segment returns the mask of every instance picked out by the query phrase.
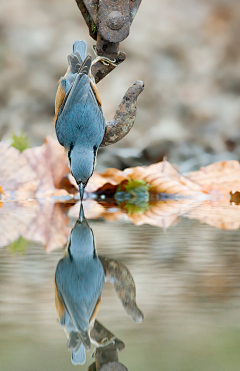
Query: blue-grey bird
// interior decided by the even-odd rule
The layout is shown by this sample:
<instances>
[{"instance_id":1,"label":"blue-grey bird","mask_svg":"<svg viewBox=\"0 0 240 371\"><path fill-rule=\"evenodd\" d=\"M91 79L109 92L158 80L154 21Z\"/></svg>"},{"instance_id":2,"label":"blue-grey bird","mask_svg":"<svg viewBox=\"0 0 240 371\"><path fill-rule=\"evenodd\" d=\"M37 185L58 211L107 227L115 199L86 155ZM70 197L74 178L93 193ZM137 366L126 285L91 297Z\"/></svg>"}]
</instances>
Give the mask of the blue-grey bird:
<instances>
[{"instance_id":1,"label":"blue-grey bird","mask_svg":"<svg viewBox=\"0 0 240 371\"><path fill-rule=\"evenodd\" d=\"M79 218L72 230L66 252L64 258L60 260L57 266L55 276L55 302L60 324L64 327L68 337L68 347L72 352L72 364L84 364L86 359L85 348L90 350L91 344L90 331L92 328L98 311L105 279L103 267L96 253L93 233L84 216L82 205L81 207Z\"/></svg>"},{"instance_id":2,"label":"blue-grey bird","mask_svg":"<svg viewBox=\"0 0 240 371\"><path fill-rule=\"evenodd\" d=\"M59 143L68 151L69 167L79 187L81 199L83 198L84 189L94 170L97 151L102 141L105 131L105 121L101 107L101 103L94 79L91 73L91 67L92 59L89 53L86 57L87 44L84 40L74 42L73 47L73 54L68 56L68 60L69 66L65 75L60 80L55 101L55 125L56 133Z\"/></svg>"}]
</instances>

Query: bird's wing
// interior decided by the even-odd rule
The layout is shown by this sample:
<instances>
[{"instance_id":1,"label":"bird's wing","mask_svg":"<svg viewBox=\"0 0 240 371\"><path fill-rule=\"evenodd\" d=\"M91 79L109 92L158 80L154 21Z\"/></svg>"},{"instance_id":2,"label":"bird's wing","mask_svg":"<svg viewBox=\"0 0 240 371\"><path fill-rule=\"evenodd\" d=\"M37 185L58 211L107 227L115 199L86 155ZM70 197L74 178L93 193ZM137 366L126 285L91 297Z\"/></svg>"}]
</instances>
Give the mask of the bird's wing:
<instances>
[{"instance_id":1,"label":"bird's wing","mask_svg":"<svg viewBox=\"0 0 240 371\"><path fill-rule=\"evenodd\" d=\"M90 81L89 76L79 73L76 78L65 98L60 108L56 124L56 133L60 144L69 149L73 146L79 136L86 135L88 139L93 139L93 145L100 145L105 129L105 122L102 111L93 92ZM92 138L95 134L96 138Z\"/></svg>"},{"instance_id":2,"label":"bird's wing","mask_svg":"<svg viewBox=\"0 0 240 371\"><path fill-rule=\"evenodd\" d=\"M89 265L88 269L88 273L89 279L88 285L91 285L91 296L89 292L86 301L88 310L89 322L90 322L95 319L96 316L98 312L101 300L101 296L103 287L105 282L105 277L103 267L98 257L94 257L92 261L91 266Z\"/></svg>"},{"instance_id":3,"label":"bird's wing","mask_svg":"<svg viewBox=\"0 0 240 371\"><path fill-rule=\"evenodd\" d=\"M67 293L63 294L65 305L70 318L84 345L87 349L90 349L91 345L90 340L88 333L89 323L89 316L86 304L84 300L82 299L79 300L79 292L75 291L76 292L71 292L71 295L68 291Z\"/></svg>"},{"instance_id":4,"label":"bird's wing","mask_svg":"<svg viewBox=\"0 0 240 371\"><path fill-rule=\"evenodd\" d=\"M62 104L65 98L66 92L66 80L63 76L60 80L57 91L55 99L55 113L54 122L56 123L59 111Z\"/></svg>"},{"instance_id":5,"label":"bird's wing","mask_svg":"<svg viewBox=\"0 0 240 371\"><path fill-rule=\"evenodd\" d=\"M97 101L100 106L102 106L102 105L99 93L95 84L96 83L92 83L94 82L90 79L90 82L92 90Z\"/></svg>"},{"instance_id":6,"label":"bird's wing","mask_svg":"<svg viewBox=\"0 0 240 371\"><path fill-rule=\"evenodd\" d=\"M64 305L60 297L59 296L56 281L55 282L55 303L56 309L61 326L65 324L65 312Z\"/></svg>"},{"instance_id":7,"label":"bird's wing","mask_svg":"<svg viewBox=\"0 0 240 371\"><path fill-rule=\"evenodd\" d=\"M88 88L86 79L87 75L78 74L70 89L66 95L59 110L55 125L57 137L61 145L69 149L74 141L76 133L76 127L77 123L83 114L87 99L88 95ZM78 108L77 117L76 116L76 104L78 104ZM77 92L77 94L74 93Z\"/></svg>"}]
</instances>

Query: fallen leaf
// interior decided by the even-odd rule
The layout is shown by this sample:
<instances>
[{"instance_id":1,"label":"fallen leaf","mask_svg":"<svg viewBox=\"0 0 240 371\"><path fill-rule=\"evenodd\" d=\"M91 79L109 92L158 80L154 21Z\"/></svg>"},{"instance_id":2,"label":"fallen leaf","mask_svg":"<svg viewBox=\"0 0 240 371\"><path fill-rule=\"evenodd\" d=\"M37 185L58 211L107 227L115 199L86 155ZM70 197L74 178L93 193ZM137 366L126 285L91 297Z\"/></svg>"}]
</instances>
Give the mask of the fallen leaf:
<instances>
[{"instance_id":1,"label":"fallen leaf","mask_svg":"<svg viewBox=\"0 0 240 371\"><path fill-rule=\"evenodd\" d=\"M240 189L240 165L238 161L229 161L216 163L191 173L187 176L179 173L167 160L147 167L136 167L123 170L109 169L103 174L95 172L87 185L87 192L103 193L105 197L116 193L127 192L134 195L133 200L125 199L123 203L120 196L117 201L113 198L104 200L99 197L100 203L90 200L84 201L85 212L86 218L104 218L111 221L119 219L131 220L135 225L150 224L163 228L167 228L175 223L184 215L219 228L228 229L236 229L240 227L240 211L239 206L228 203L230 193L232 198L240 192L233 191ZM76 191L76 182L69 173L65 151L55 139L48 137L45 144L41 146L27 149L21 153L16 149L4 143L0 143L0 154L1 158L0 171L0 193L1 197L0 212L2 216L0 226L1 239L0 246L7 245L21 236L28 240L44 243L48 252L65 244L69 234L68 219L65 215L66 210L63 205L58 204L52 199L47 202L42 200L56 196L65 196ZM172 195L172 199L153 201L150 196L145 198L142 203L134 204L137 195L129 189L131 184L139 187L146 185L145 193L149 190L158 194L165 194ZM39 202L32 202L29 210L22 203L5 203L10 199L25 199L27 198L37 198ZM78 217L79 204L69 210L69 215Z\"/></svg>"},{"instance_id":2,"label":"fallen leaf","mask_svg":"<svg viewBox=\"0 0 240 371\"><path fill-rule=\"evenodd\" d=\"M107 169L105 173L102 173L94 172L87 185L86 190L87 192L91 193L95 192L102 187L107 184L116 185L116 186L121 183L121 182L127 178L124 172L113 168L109 168L111 169Z\"/></svg>"},{"instance_id":3,"label":"fallen leaf","mask_svg":"<svg viewBox=\"0 0 240 371\"><path fill-rule=\"evenodd\" d=\"M129 168L122 171L115 169L109 169L103 174L95 172L90 180L86 190L90 192L102 191L104 194L105 188L111 190L111 186L115 186L121 183L127 179L134 180L142 180L149 184L155 192L178 195L185 197L197 198L199 200L209 199L216 200L222 199L229 200L229 193L235 189L240 189L240 163L237 161L232 161L218 162L203 168L195 172L191 172L185 176L180 174L167 160L159 163L151 165L147 167L141 167Z\"/></svg>"},{"instance_id":4,"label":"fallen leaf","mask_svg":"<svg viewBox=\"0 0 240 371\"><path fill-rule=\"evenodd\" d=\"M107 195L113 195L117 188L126 182L137 181L144 181L150 188L150 192L171 194L172 195L177 195L183 198L194 198L198 200L203 200L207 199L216 200L223 198L226 200L229 196L229 193L235 189L240 189L240 165L238 161L233 161L219 162L208 166L198 171L189 173L188 176L183 175L174 168L168 161L163 161L156 164L144 167L129 168L122 171L115 169L109 169L103 174L95 172L90 179L85 190L90 193L95 192ZM35 147L24 150L21 154L18 150L3 143L0 143L0 153L2 161L0 167L0 185L5 195L1 192L2 198L5 199L21 197L24 198L31 197L42 198L54 196L64 196L78 192L76 183L69 171L66 154L64 148L53 138L47 136L46 143L39 147Z\"/></svg>"},{"instance_id":5,"label":"fallen leaf","mask_svg":"<svg viewBox=\"0 0 240 371\"><path fill-rule=\"evenodd\" d=\"M188 173L188 178L193 181L201 187L201 191L209 194L215 196L223 195L225 199L229 200L229 194L232 190L236 189L240 189L240 163L237 161L227 161L223 162L218 162L202 168L198 171Z\"/></svg>"},{"instance_id":6,"label":"fallen leaf","mask_svg":"<svg viewBox=\"0 0 240 371\"><path fill-rule=\"evenodd\" d=\"M59 196L66 195L68 192L62 189L58 190L61 181L69 172L68 164L66 155L64 149L57 141L50 137L47 136L46 143L39 147L35 147L27 149L22 153L33 170L36 174L39 180L39 185L36 194L37 198L52 196Z\"/></svg>"},{"instance_id":7,"label":"fallen leaf","mask_svg":"<svg viewBox=\"0 0 240 371\"><path fill-rule=\"evenodd\" d=\"M64 148L54 138L47 137L46 142L42 146L25 149L22 153L18 150L0 141L0 154L1 158L0 171L0 187L1 199L15 199L44 198L54 196L63 196L78 192L72 185L66 177L69 173L67 158Z\"/></svg>"},{"instance_id":8,"label":"fallen leaf","mask_svg":"<svg viewBox=\"0 0 240 371\"><path fill-rule=\"evenodd\" d=\"M114 185L120 184L122 182L127 179L134 180L141 180L147 182L155 192L160 193L177 194L183 196L201 195L201 187L194 181L192 181L177 172L169 162L164 161L159 163L151 165L147 167L138 167L125 169L123 172L116 169L109 169L103 174L97 173L95 172L90 180L86 190L88 192L96 192L107 183Z\"/></svg>"},{"instance_id":9,"label":"fallen leaf","mask_svg":"<svg viewBox=\"0 0 240 371\"><path fill-rule=\"evenodd\" d=\"M27 160L18 150L12 147L5 143L0 142L0 177L1 195L1 199L21 199L30 198L34 197L39 185L39 180L35 171L32 169Z\"/></svg>"}]
</instances>

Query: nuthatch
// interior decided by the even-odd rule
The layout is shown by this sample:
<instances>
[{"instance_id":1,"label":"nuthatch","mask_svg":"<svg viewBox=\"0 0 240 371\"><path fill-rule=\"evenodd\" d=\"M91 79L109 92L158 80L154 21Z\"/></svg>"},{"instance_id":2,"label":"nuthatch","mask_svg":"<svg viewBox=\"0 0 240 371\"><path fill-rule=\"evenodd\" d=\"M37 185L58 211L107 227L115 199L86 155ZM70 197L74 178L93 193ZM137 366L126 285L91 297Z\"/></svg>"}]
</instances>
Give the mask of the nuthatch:
<instances>
[{"instance_id":1,"label":"nuthatch","mask_svg":"<svg viewBox=\"0 0 240 371\"><path fill-rule=\"evenodd\" d=\"M68 337L68 348L72 350L72 364L84 364L86 359L85 348L90 350L91 344L90 331L94 324L95 318L99 309L100 300L105 278L103 267L96 253L93 233L84 216L82 205L79 217L71 232L65 256L59 262L56 269L55 278L55 302L60 324L64 327Z\"/></svg>"},{"instance_id":2,"label":"nuthatch","mask_svg":"<svg viewBox=\"0 0 240 371\"><path fill-rule=\"evenodd\" d=\"M105 122L101 106L101 102L99 96L91 70L92 59L89 53L86 57L87 44L84 40L74 42L73 47L73 54L68 56L68 60L69 66L65 75L60 80L55 101L55 125L56 133L59 143L67 149L70 169L79 187L81 199L83 198L84 189L93 172L95 164L95 160L98 148L102 142L105 131Z\"/></svg>"}]
</instances>

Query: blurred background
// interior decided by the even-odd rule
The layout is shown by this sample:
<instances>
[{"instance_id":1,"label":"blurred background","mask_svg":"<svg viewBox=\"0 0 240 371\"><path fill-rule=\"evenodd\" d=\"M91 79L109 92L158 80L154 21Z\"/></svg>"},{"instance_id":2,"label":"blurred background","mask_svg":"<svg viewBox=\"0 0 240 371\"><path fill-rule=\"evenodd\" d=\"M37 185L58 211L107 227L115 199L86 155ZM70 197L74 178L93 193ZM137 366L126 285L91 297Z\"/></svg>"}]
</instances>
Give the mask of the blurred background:
<instances>
[{"instance_id":1,"label":"blurred background","mask_svg":"<svg viewBox=\"0 0 240 371\"><path fill-rule=\"evenodd\" d=\"M143 0L132 26L129 37L120 44L120 49L127 53L127 59L98 85L103 104L103 109L106 120L111 120L126 90L137 80L144 80L146 90L139 96L137 117L134 127L128 136L116 145L99 151L97 170L103 171L108 166L121 168L156 162L166 156L169 161L178 165L181 171L189 171L219 160L235 159L240 160L240 42L240 2L236 0L154 0L150 1ZM41 145L48 134L56 137L53 124L55 94L59 78L64 74L67 67L67 55L71 53L73 42L77 39L87 40L89 53L94 42L88 35L88 29L74 0L1 0L0 11L0 140L9 140L13 132L19 135L22 129L27 133L32 145Z\"/></svg>"}]
</instances>

